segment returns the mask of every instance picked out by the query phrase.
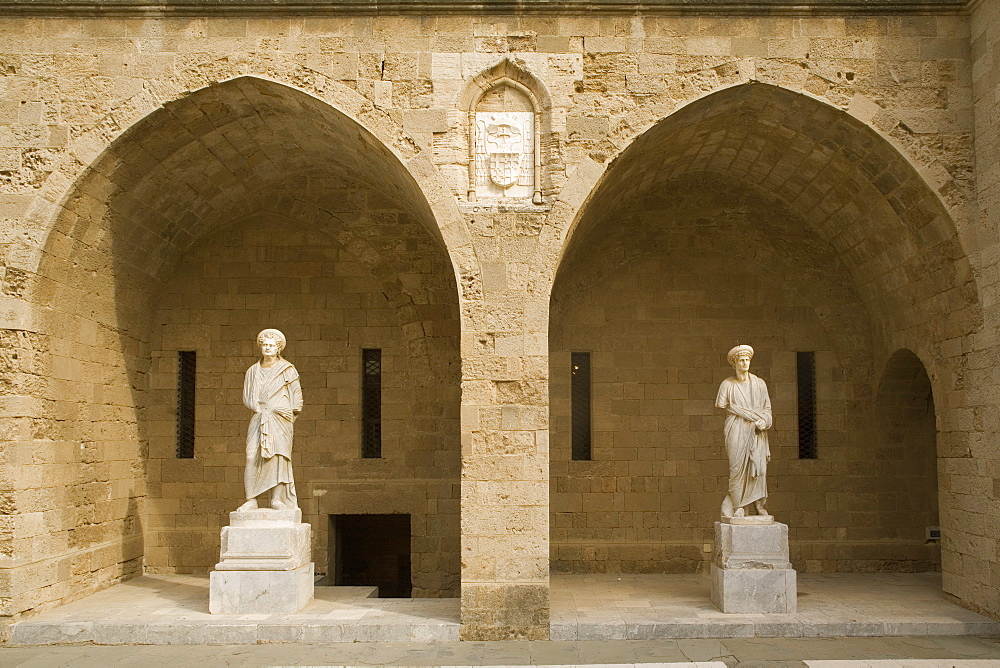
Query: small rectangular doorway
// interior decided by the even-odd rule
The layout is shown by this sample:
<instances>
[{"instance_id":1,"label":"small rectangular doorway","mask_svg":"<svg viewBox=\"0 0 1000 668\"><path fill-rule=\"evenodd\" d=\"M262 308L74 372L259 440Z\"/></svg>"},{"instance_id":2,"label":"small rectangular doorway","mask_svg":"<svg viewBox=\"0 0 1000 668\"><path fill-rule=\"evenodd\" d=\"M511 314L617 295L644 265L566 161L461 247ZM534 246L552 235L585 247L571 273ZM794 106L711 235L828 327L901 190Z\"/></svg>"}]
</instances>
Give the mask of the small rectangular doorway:
<instances>
[{"instance_id":1,"label":"small rectangular doorway","mask_svg":"<svg viewBox=\"0 0 1000 668\"><path fill-rule=\"evenodd\" d=\"M346 514L342 515L330 515L329 573L334 573L333 584L341 586L378 586L378 596L382 598L410 598L412 591L411 575L410 514Z\"/></svg>"}]
</instances>

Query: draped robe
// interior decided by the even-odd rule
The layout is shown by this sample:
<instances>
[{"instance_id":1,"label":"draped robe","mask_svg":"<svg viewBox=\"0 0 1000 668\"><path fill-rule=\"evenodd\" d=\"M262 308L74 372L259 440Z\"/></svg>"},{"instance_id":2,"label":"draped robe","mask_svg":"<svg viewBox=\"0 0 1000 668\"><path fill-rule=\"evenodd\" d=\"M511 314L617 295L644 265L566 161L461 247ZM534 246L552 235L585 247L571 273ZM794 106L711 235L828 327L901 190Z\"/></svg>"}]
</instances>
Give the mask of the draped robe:
<instances>
[{"instance_id":1,"label":"draped robe","mask_svg":"<svg viewBox=\"0 0 1000 668\"><path fill-rule=\"evenodd\" d=\"M716 402L718 408L726 409L728 413L725 425L725 440L729 463L729 494L736 509L767 497L766 480L767 461L770 456L767 431L772 425L772 416L770 400L765 382L757 376L748 373L748 381L740 383L734 376L724 380L720 386ZM757 429L755 422L762 419L765 423L765 430Z\"/></svg>"},{"instance_id":2,"label":"draped robe","mask_svg":"<svg viewBox=\"0 0 1000 668\"><path fill-rule=\"evenodd\" d=\"M298 373L294 366L280 357L271 368L265 369L257 362L246 371L243 399L245 406L255 412L247 431L246 445L247 465L245 471L246 497L251 499L272 489L280 483L287 483L287 500L297 504L294 488L291 459L294 413L301 410L303 402Z\"/></svg>"}]
</instances>

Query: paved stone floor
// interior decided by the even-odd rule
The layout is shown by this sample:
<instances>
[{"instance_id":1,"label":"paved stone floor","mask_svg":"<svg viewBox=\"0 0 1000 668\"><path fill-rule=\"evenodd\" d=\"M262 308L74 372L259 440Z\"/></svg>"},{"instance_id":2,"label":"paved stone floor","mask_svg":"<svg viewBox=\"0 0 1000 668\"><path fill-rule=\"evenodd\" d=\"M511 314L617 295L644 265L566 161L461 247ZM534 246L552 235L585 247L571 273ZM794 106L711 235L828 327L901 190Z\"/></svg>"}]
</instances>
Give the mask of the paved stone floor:
<instances>
[{"instance_id":1,"label":"paved stone floor","mask_svg":"<svg viewBox=\"0 0 1000 668\"><path fill-rule=\"evenodd\" d=\"M209 581L207 577L184 575L146 575L115 586L85 598L45 612L13 626L11 644L26 645L90 642L101 645L134 644L236 644L310 642L458 641L459 604L457 599L373 599L374 587L316 587L315 600L298 613L277 615L213 615L208 612Z\"/></svg>"},{"instance_id":2,"label":"paved stone floor","mask_svg":"<svg viewBox=\"0 0 1000 668\"><path fill-rule=\"evenodd\" d=\"M1000 624L949 602L941 591L938 574L851 575L807 575L800 577L798 612L790 615L725 615L708 601L708 577L693 575L554 575L552 579L552 639L556 641L641 640L691 638L938 636L1000 635ZM371 599L372 587L317 587L316 600L294 615L211 615L208 611L208 578L199 576L147 575L14 624L11 645L91 643L99 645L253 645L258 643L427 642L457 642L460 606L457 599Z\"/></svg>"},{"instance_id":3,"label":"paved stone floor","mask_svg":"<svg viewBox=\"0 0 1000 668\"><path fill-rule=\"evenodd\" d=\"M747 615L722 613L710 602L708 576L680 575L553 575L551 581L551 628L553 640L645 639L699 637L790 637L895 636L1000 634L1000 624L950 602L941 589L940 573L914 574L799 574L797 613L790 614Z\"/></svg>"},{"instance_id":4,"label":"paved stone floor","mask_svg":"<svg viewBox=\"0 0 1000 668\"><path fill-rule=\"evenodd\" d=\"M833 668L868 666L875 668L949 668L955 666L983 668L1000 666L1000 637L947 636L943 637L727 639L703 639L634 641L464 642L355 643L225 646L196 645L154 646L115 646L76 645L54 647L0 648L0 664L5 668L65 666L138 666L154 668L162 666L363 666L380 665L403 666L637 666L670 665L754 668L759 666Z\"/></svg>"}]
</instances>

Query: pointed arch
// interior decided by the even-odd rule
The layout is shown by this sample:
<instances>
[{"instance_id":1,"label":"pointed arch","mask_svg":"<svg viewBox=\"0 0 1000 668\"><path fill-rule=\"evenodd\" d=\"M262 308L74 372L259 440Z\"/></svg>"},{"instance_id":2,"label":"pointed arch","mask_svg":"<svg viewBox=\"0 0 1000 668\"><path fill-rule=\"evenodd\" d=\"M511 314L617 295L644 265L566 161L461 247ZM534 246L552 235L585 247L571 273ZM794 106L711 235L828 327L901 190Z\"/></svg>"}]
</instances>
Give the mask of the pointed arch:
<instances>
[{"instance_id":1,"label":"pointed arch","mask_svg":"<svg viewBox=\"0 0 1000 668\"><path fill-rule=\"evenodd\" d=\"M484 70L471 79L463 91L458 101L459 108L466 111L473 110L482 95L494 87L502 84L515 85L531 97L536 109L540 111L551 111L552 102L548 92L542 81L531 72L525 62L511 57L506 57L494 65Z\"/></svg>"},{"instance_id":2,"label":"pointed arch","mask_svg":"<svg viewBox=\"0 0 1000 668\"><path fill-rule=\"evenodd\" d=\"M965 213L954 178L936 178L886 133L886 115L870 109L847 112L810 95L759 82L743 82L702 95L635 134L625 121L616 128L621 151L607 163L583 159L554 202L528 291L548 295L554 489L585 470L566 456L565 372L569 351L589 350L606 370L601 391L610 398L593 437L607 459L629 460L635 448L660 449L637 459L663 462L674 441L662 438L662 424L680 424L679 453L696 442L711 418L711 381L725 376L717 357L737 338L761 341L756 361L772 388L781 432L771 445L794 443L795 350L816 351L820 458L801 463L791 452L776 455L774 478L786 482L785 509L791 526L814 528L792 536L798 555L813 570L925 569L934 562L910 523L907 537L885 535L896 543L884 546L878 527L892 524L888 500L876 519L866 504L879 505L874 439L880 358L904 346L929 361L927 377L939 379L953 409L939 415L942 449L973 435L964 403L970 395L961 370L969 363L956 343L978 330L983 320L978 285L955 218ZM811 497L802 481L822 470L829 488ZM821 542L841 538L851 545L826 560ZM673 526L686 530L705 525L678 515ZM687 401L681 416L677 406L657 398ZM556 536L569 546L581 536ZM628 120L645 119L653 104ZM564 528L588 524L563 518ZM659 375L679 379L670 389ZM857 523L837 512L858 512ZM897 559L879 557L890 546ZM695 427L681 420L695 414ZM664 418L652 427L650 414Z\"/></svg>"},{"instance_id":3,"label":"pointed arch","mask_svg":"<svg viewBox=\"0 0 1000 668\"><path fill-rule=\"evenodd\" d=\"M160 90L144 91L72 143L67 157L41 189L31 211L38 247L24 264L33 277L25 294L53 370L38 389L42 418L57 426L60 442L88 444L88 460L68 462L66 480L88 480L87 466L104 471L99 483L72 487L79 513L59 529L67 541L24 568L69 573L69 560L93 557L96 578L50 582L66 601L135 574L143 565L143 542L152 550L146 563L163 567L167 560L157 538L144 535L148 514L179 512L163 489L171 477L199 483L200 525L192 529L183 563L166 566L194 569L211 563L221 514L224 481L209 480L203 461L177 466L162 443L170 438L170 401L148 404L150 377L170 378L170 355L152 359L152 331L178 322L153 322L164 282L199 240L213 236L220 247L238 242L224 233L227 224L257 214L281 231L287 219L331 238L351 255L350 265L379 289L342 290L348 301L330 301L350 275L276 275L289 304L272 307L308 311L295 344L329 346L341 333L325 315L333 308L351 309L358 345L378 346L367 342L365 300L383 300L375 326L395 326L395 355L407 355L420 380L407 387L414 417L427 432L419 438L425 476L450 475L433 491L413 497L454 499L459 462L459 344L461 285L474 290L479 276L465 225L450 192L442 185L430 160L392 124L385 113L354 92L302 69L250 59L226 68L203 62ZM226 374L243 354L232 344L267 317L267 277L252 276L246 286L228 286L229 277L206 273L171 298L189 301L217 342L211 373ZM439 522L448 534L442 569L453 574L446 586L458 587L458 511ZM97 538L120 541L129 548L116 556L103 548ZM309 310L313 289L325 299L320 308ZM102 516L100 533L85 518ZM154 432L162 451L151 458ZM233 379L211 390L223 394ZM228 448L216 443L212 452L225 454Z\"/></svg>"},{"instance_id":4,"label":"pointed arch","mask_svg":"<svg viewBox=\"0 0 1000 668\"><path fill-rule=\"evenodd\" d=\"M919 547L910 553L921 553L919 558L910 558L901 567L907 570L939 570L941 566L940 543L931 539L928 530L940 525L938 485L937 414L932 383L924 364L912 350L902 348L892 353L886 361L879 382L875 402L875 466L877 470L877 488L872 514L882 540L909 543Z\"/></svg>"},{"instance_id":5,"label":"pointed arch","mask_svg":"<svg viewBox=\"0 0 1000 668\"><path fill-rule=\"evenodd\" d=\"M39 190L24 215L24 223L35 243L22 249L20 269L31 275L36 273L50 235L69 198L78 196L72 189L87 174L101 174L109 168L98 164L104 158L107 147L133 130L138 131L150 122L150 117L166 105L180 102L198 91L236 80L266 82L301 94L329 107L330 112L352 121L375 139L408 173L428 209L427 221L432 234L439 239L451 258L457 284L469 287L461 292L462 299L477 299L479 276L470 234L449 187L440 177L434 164L386 113L366 98L337 80L298 64L273 59L263 54L240 54L191 64L169 81L160 81L118 104L111 112L71 139L65 155Z\"/></svg>"},{"instance_id":6,"label":"pointed arch","mask_svg":"<svg viewBox=\"0 0 1000 668\"><path fill-rule=\"evenodd\" d=\"M867 304L894 319L883 331L904 331L930 321L943 309L952 313L949 323L956 335L971 331L982 321L976 280L951 213L940 192L956 188L954 184L931 185L895 144L855 116L808 95L769 84L752 82L726 87L699 97L640 133L609 163L601 164L585 158L557 197L547 230L549 237L533 274L536 283L553 281L558 267L577 242L626 200L636 200L665 182L686 174L704 172L743 182L783 201L793 212L810 221L814 229L843 258ZM962 306L956 309L936 302L957 296Z\"/></svg>"}]
</instances>

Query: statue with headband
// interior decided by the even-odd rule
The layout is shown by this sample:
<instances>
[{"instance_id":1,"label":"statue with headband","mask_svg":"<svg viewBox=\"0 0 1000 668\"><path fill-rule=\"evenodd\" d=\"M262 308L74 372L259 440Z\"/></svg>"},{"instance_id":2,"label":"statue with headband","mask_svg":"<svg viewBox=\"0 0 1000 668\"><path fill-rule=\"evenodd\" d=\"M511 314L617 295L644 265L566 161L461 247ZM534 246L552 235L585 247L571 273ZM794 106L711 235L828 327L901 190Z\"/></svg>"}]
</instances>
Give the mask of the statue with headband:
<instances>
[{"instance_id":1,"label":"statue with headband","mask_svg":"<svg viewBox=\"0 0 1000 668\"><path fill-rule=\"evenodd\" d=\"M238 510L242 511L258 509L257 496L269 493L269 506L274 509L293 509L298 507L292 471L291 453L294 422L302 408L303 402L298 373L294 366L280 355L286 344L285 336L278 329L265 329L259 333L256 341L260 350L260 359L246 371L243 400L247 408L254 412L246 436L246 466L244 474L246 501Z\"/></svg>"},{"instance_id":2,"label":"statue with headband","mask_svg":"<svg viewBox=\"0 0 1000 668\"><path fill-rule=\"evenodd\" d=\"M729 464L729 490L722 504L722 516L726 518L744 517L751 505L759 516L768 516L764 505L767 497L766 472L770 455L767 430L772 427L772 412L766 384L762 379L749 372L750 362L755 352L750 345L737 345L728 352L727 359L736 374L724 380L720 386L715 407L726 410L725 441Z\"/></svg>"}]
</instances>

